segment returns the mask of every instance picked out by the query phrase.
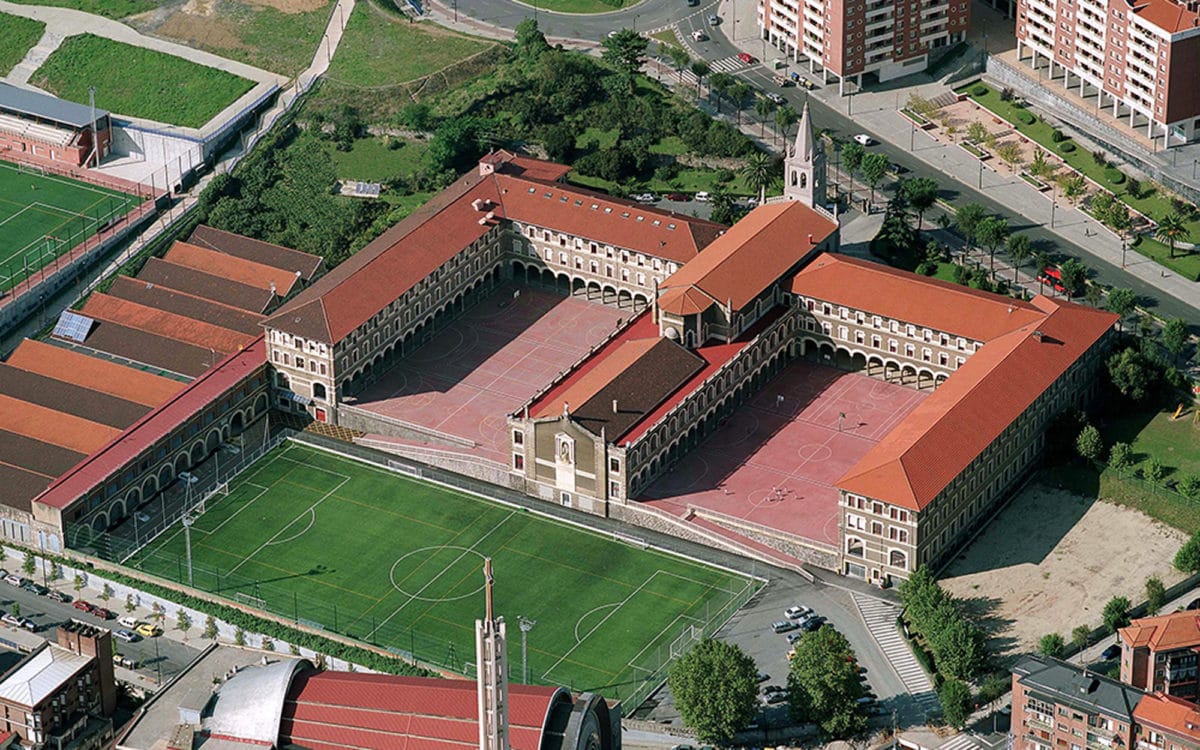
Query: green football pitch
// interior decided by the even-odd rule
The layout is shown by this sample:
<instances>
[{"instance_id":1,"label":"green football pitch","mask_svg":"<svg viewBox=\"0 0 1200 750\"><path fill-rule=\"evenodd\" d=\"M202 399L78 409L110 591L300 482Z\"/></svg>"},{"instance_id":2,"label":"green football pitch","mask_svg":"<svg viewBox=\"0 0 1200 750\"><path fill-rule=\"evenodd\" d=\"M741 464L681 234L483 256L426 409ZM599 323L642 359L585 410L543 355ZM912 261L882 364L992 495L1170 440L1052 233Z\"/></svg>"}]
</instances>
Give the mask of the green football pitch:
<instances>
[{"instance_id":1,"label":"green football pitch","mask_svg":"<svg viewBox=\"0 0 1200 750\"><path fill-rule=\"evenodd\" d=\"M511 679L520 681L527 667L529 682L600 691L608 697L639 700L663 675L663 667L697 636L711 634L742 606L759 586L754 579L648 549L633 540L595 533L529 512L295 443L286 443L241 473L226 496L214 496L190 529L194 586L311 625L318 625L460 673L473 674L475 619L483 615L483 557L493 558L496 609L508 622ZM166 532L126 564L175 580L186 579L185 534L179 526ZM537 622L527 635L528 665L521 663L519 618Z\"/></svg>"},{"instance_id":2,"label":"green football pitch","mask_svg":"<svg viewBox=\"0 0 1200 750\"><path fill-rule=\"evenodd\" d=\"M125 215L143 199L53 174L43 174L6 162L0 162L0 292L6 291L56 257L68 251L96 233L97 229L111 219Z\"/></svg>"}]
</instances>

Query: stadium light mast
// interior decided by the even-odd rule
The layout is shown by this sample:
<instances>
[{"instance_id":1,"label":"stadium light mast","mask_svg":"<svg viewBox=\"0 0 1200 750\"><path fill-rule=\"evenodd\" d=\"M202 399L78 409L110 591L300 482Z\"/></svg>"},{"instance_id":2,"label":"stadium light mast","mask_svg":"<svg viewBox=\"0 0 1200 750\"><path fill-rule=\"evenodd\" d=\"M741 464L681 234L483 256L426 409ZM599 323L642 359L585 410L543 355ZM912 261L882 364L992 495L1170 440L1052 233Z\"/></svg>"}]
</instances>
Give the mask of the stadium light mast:
<instances>
[{"instance_id":1,"label":"stadium light mast","mask_svg":"<svg viewBox=\"0 0 1200 750\"><path fill-rule=\"evenodd\" d=\"M193 569L190 530L194 521L190 515L185 514L182 519L185 535L185 553L187 565L187 579L189 587L193 586Z\"/></svg>"},{"instance_id":2,"label":"stadium light mast","mask_svg":"<svg viewBox=\"0 0 1200 750\"><path fill-rule=\"evenodd\" d=\"M518 616L518 622L522 637L522 684L529 684L528 677L527 646L527 635L538 622L523 616Z\"/></svg>"},{"instance_id":3,"label":"stadium light mast","mask_svg":"<svg viewBox=\"0 0 1200 750\"><path fill-rule=\"evenodd\" d=\"M96 126L95 101L95 92L96 90L94 86L89 86L89 99L91 126L93 137L91 156L95 159L93 166L98 166L99 162L98 145L98 130Z\"/></svg>"}]
</instances>

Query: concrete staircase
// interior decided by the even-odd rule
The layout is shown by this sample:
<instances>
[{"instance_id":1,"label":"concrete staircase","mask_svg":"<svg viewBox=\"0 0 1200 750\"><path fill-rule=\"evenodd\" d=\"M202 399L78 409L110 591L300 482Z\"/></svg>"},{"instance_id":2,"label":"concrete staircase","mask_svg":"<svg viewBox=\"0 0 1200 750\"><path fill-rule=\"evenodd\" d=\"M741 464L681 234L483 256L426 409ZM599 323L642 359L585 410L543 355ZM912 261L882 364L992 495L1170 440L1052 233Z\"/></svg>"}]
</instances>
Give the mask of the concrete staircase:
<instances>
[{"instance_id":1,"label":"concrete staircase","mask_svg":"<svg viewBox=\"0 0 1200 750\"><path fill-rule=\"evenodd\" d=\"M11 71L7 77L8 82L18 85L27 85L37 70L45 61L61 44L66 37L64 35L47 30L37 44L30 50L22 61Z\"/></svg>"}]
</instances>

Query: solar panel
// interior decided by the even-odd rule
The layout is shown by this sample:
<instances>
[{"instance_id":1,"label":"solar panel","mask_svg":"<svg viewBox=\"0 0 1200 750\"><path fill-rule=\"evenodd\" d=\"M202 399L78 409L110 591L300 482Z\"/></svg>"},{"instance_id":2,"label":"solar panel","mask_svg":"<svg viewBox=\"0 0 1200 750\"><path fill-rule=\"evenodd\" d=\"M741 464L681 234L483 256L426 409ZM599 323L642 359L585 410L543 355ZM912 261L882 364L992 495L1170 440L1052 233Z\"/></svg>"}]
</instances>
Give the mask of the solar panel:
<instances>
[{"instance_id":1,"label":"solar panel","mask_svg":"<svg viewBox=\"0 0 1200 750\"><path fill-rule=\"evenodd\" d=\"M52 335L61 338L82 343L89 333L94 322L92 318L69 311L64 311L60 316Z\"/></svg>"}]
</instances>

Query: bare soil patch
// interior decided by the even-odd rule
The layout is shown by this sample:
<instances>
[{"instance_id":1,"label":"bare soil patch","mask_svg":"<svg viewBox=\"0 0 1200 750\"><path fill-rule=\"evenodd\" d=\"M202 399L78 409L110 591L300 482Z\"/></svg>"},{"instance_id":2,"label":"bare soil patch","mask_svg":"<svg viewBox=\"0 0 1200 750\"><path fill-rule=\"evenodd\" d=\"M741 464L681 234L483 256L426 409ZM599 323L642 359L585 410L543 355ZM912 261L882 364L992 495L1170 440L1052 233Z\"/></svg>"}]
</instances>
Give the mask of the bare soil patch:
<instances>
[{"instance_id":1,"label":"bare soil patch","mask_svg":"<svg viewBox=\"0 0 1200 750\"><path fill-rule=\"evenodd\" d=\"M1036 650L1037 642L1046 633L1057 632L1069 639L1071 630L1081 624L1094 628L1101 624L1101 611L1110 597L1123 595L1135 604L1144 600L1144 582L1157 575L1168 587L1184 577L1173 569L1170 561L1187 536L1135 510L1032 482L943 573L942 584L990 624L996 650L1004 656Z\"/></svg>"},{"instance_id":2,"label":"bare soil patch","mask_svg":"<svg viewBox=\"0 0 1200 750\"><path fill-rule=\"evenodd\" d=\"M228 50L237 49L246 49L232 23L212 16L182 11L171 15L157 30L160 35L172 38L193 46Z\"/></svg>"}]
</instances>

